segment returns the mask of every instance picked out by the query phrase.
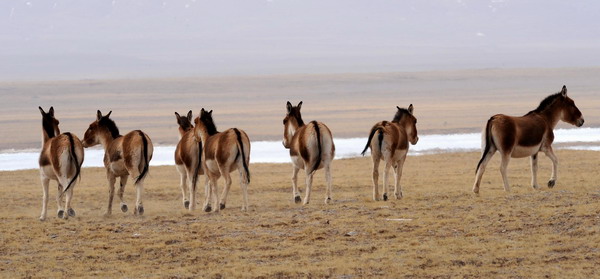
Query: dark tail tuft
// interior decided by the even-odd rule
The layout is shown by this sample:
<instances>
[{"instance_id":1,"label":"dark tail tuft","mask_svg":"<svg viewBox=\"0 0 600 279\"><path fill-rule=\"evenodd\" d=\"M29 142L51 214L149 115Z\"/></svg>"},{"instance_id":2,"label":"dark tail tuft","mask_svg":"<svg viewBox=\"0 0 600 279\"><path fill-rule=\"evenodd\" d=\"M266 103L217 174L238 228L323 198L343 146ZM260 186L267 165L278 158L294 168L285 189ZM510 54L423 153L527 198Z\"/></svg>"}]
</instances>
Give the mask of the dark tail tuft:
<instances>
[{"instance_id":1,"label":"dark tail tuft","mask_svg":"<svg viewBox=\"0 0 600 279\"><path fill-rule=\"evenodd\" d=\"M320 164L322 157L322 153L321 134L320 129L317 122L315 121L311 121L311 122L314 126L317 140L318 152L315 164L313 167L312 171L309 173L314 173L318 168L320 165Z\"/></svg>"},{"instance_id":2,"label":"dark tail tuft","mask_svg":"<svg viewBox=\"0 0 600 279\"><path fill-rule=\"evenodd\" d=\"M249 184L250 182L250 174L248 166L246 160L247 162L247 158L244 151L244 148L242 140L240 131L236 128L233 129L236 134L237 139L238 143L238 152L241 152L242 158L242 162L244 169L246 173L246 179L247 179L246 183Z\"/></svg>"},{"instance_id":3,"label":"dark tail tuft","mask_svg":"<svg viewBox=\"0 0 600 279\"><path fill-rule=\"evenodd\" d=\"M194 174L192 180L192 186L195 193L198 177L199 171L201 167L202 159L202 154L203 148L202 141L199 141L198 144L198 164L197 164L195 169L194 170Z\"/></svg>"},{"instance_id":4,"label":"dark tail tuft","mask_svg":"<svg viewBox=\"0 0 600 279\"><path fill-rule=\"evenodd\" d=\"M480 166L487 155L490 149L492 144L493 144L492 140L491 129L491 122L493 119L493 117L491 117L488 121L486 125L485 134L485 138L486 142L485 146L484 151L480 160L478 164L476 170L476 174L479 169Z\"/></svg>"},{"instance_id":5,"label":"dark tail tuft","mask_svg":"<svg viewBox=\"0 0 600 279\"><path fill-rule=\"evenodd\" d=\"M68 136L70 145L70 156L72 160L75 164L76 171L75 175L71 180L65 189L61 194L61 195L67 192L67 190L71 187L73 183L80 175L80 166L79 161L75 152L75 146L72 134L68 132L64 133L64 134Z\"/></svg>"},{"instance_id":6,"label":"dark tail tuft","mask_svg":"<svg viewBox=\"0 0 600 279\"><path fill-rule=\"evenodd\" d=\"M369 135L368 140L365 147L361 153L361 155L363 155L364 156L366 152L369 148L373 137L376 132L382 128L379 126L373 126L371 130ZM383 133L380 133L379 136L379 140L380 146L383 139Z\"/></svg>"},{"instance_id":7,"label":"dark tail tuft","mask_svg":"<svg viewBox=\"0 0 600 279\"><path fill-rule=\"evenodd\" d=\"M137 131L140 136L141 136L143 144L143 150L142 154L145 165L142 171L138 177L135 182L137 184L141 180L144 178L148 171L149 166L148 155L148 142L145 135L142 131L138 130Z\"/></svg>"}]
</instances>

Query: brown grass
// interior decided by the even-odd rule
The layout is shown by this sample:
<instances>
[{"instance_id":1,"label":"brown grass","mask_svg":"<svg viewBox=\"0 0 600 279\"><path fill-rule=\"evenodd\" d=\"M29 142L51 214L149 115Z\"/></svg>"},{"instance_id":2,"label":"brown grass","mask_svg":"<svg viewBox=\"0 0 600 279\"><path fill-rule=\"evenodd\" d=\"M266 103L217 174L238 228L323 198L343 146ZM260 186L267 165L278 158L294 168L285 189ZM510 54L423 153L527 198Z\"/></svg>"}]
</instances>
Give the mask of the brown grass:
<instances>
[{"instance_id":1,"label":"brown grass","mask_svg":"<svg viewBox=\"0 0 600 279\"><path fill-rule=\"evenodd\" d=\"M112 217L102 217L107 194L104 170L96 168L84 169L82 181L75 188L74 207L79 216L66 220L57 219L53 183L48 221L38 221L41 200L38 171L0 172L2 207L0 214L0 274L4 277L207 277L333 277L337 278L378 277L478 278L511 277L588 278L598 276L597 268L600 264L600 196L597 152L559 151L557 155L561 161L558 184L554 189L533 190L530 186L529 162L525 159L513 160L508 168L513 192L506 193L502 191L498 155L493 159L484 178L480 197L471 193L475 165L479 156L476 152L410 157L406 163L403 181L405 198L397 201L371 202L370 157L334 161L334 204L324 205L324 181L322 172L318 171L310 206L293 205L290 182L291 168L289 164L251 164L253 180L250 186L250 212L240 212L241 192L235 180L226 209L220 213L186 212L181 203L177 173L174 167L153 167L147 180L145 200L146 216L138 217L116 210ZM550 161L545 158L540 161L540 185L550 176ZM135 195L130 184L125 192L131 209ZM397 218L407 218L411 221L391 221Z\"/></svg>"}]
</instances>

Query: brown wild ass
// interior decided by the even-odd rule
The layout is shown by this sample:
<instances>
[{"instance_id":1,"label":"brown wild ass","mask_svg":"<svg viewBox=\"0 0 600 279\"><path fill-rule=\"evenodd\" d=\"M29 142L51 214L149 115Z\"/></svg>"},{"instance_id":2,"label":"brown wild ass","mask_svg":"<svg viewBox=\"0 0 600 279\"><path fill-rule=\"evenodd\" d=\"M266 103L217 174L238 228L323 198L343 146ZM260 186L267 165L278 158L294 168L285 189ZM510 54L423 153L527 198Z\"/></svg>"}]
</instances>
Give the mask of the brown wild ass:
<instances>
[{"instance_id":1,"label":"brown wild ass","mask_svg":"<svg viewBox=\"0 0 600 279\"><path fill-rule=\"evenodd\" d=\"M537 156L540 151L545 153L551 160L553 164L552 174L547 186L551 188L555 186L557 178L558 159L554 153L551 145L554 139L553 130L560 120L579 127L583 125L584 121L582 114L572 99L567 96L567 89L564 85L561 91L545 98L536 109L520 117L515 117L499 114L492 116L488 121L482 133L482 156L477 166L475 182L473 188L473 193L478 193L481 180L487 164L497 150L502 155L501 170L505 191L510 191L507 175L507 168L510 158L517 158L530 157L532 173L532 185L533 189L538 189L537 180Z\"/></svg>"},{"instance_id":2,"label":"brown wild ass","mask_svg":"<svg viewBox=\"0 0 600 279\"><path fill-rule=\"evenodd\" d=\"M185 208L190 210L194 210L196 205L196 187L198 176L204 172L201 166L202 146L202 142L195 140L198 138L194 137L192 121L192 111L190 110L186 117L181 117L176 111L175 113L179 126L180 140L177 145L174 156L175 158L176 167L180 175L180 187L181 187L183 203Z\"/></svg>"},{"instance_id":3,"label":"brown wild ass","mask_svg":"<svg viewBox=\"0 0 600 279\"><path fill-rule=\"evenodd\" d=\"M417 129L416 126L417 120L413 113L414 109L412 103L407 109L401 108L397 106L397 112L391 122L385 121L378 122L371 128L367 143L361 154L364 155L368 148L371 147L371 155L373 163L373 172L372 176L373 186L373 200L378 201L379 197L378 183L379 173L378 171L380 160L384 161L383 191L382 200L387 201L388 197L387 193L388 187L388 175L390 167L393 167L395 179L394 197L399 200L402 196L402 192L400 182L403 167L409 148L409 143L415 145L418 141ZM377 141L372 140L377 132Z\"/></svg>"},{"instance_id":4,"label":"brown wild ass","mask_svg":"<svg viewBox=\"0 0 600 279\"><path fill-rule=\"evenodd\" d=\"M218 132L212 117L212 110L208 112L202 108L200 116L195 118L194 136L198 142L202 142L203 146L203 154L202 163L208 178L205 188L206 194L206 199L203 207L206 212L211 211L210 200L212 196L212 204L215 208L214 211L218 211L225 208L226 200L232 181L229 173L237 169L239 169L240 183L243 195L243 202L242 211L248 211L248 199L247 188L250 181L249 163L250 153L250 142L246 133L242 130L236 128L232 128L222 132ZM220 201L217 190L217 181L222 175L225 179L225 184Z\"/></svg>"},{"instance_id":5,"label":"brown wild ass","mask_svg":"<svg viewBox=\"0 0 600 279\"><path fill-rule=\"evenodd\" d=\"M61 134L58 126L60 122L55 118L53 106L47 113L39 106L42 117L42 148L39 159L40 174L43 191L42 209L40 219L42 221L46 220L49 186L50 180L56 180L58 183L58 191L56 199L58 207L58 217L66 219L70 216L75 216L75 212L71 206L73 191L76 181L80 174L80 170L84 159L84 153L81 141L75 135L68 132ZM64 209L61 204L62 196L66 191L66 199ZM68 212L65 214L65 207ZM65 188L63 193L63 186Z\"/></svg>"},{"instance_id":6,"label":"brown wild ass","mask_svg":"<svg viewBox=\"0 0 600 279\"><path fill-rule=\"evenodd\" d=\"M135 179L136 193L136 206L133 214L143 215L144 211L142 202L143 184L144 180L149 168L149 163L152 158L153 152L153 146L151 140L146 134L139 130L132 131L124 136L121 136L115 122L109 118L112 111L105 116L98 110L96 120L90 124L84 135L83 146L87 148L100 144L104 149L104 164L106 169L109 189L108 206L105 215L112 215L112 205L114 193L114 186L117 177L120 177L120 187L118 193L121 203L120 207L123 212L127 211L128 207L123 198L124 188L130 175Z\"/></svg>"},{"instance_id":7,"label":"brown wild ass","mask_svg":"<svg viewBox=\"0 0 600 279\"><path fill-rule=\"evenodd\" d=\"M296 203L302 202L297 184L297 176L300 169L304 169L306 174L306 192L304 202L305 205L309 203L313 178L315 171L324 167L327 185L325 203L328 204L331 200L332 183L331 174L331 163L335 155L335 147L332 134L328 127L323 123L316 121L312 121L306 126L302 119L301 112L302 100L297 106L293 106L288 100L287 105L287 113L283 121L284 127L284 131L283 144L286 149L290 149L290 154L293 165L292 183L293 191L293 198Z\"/></svg>"}]
</instances>

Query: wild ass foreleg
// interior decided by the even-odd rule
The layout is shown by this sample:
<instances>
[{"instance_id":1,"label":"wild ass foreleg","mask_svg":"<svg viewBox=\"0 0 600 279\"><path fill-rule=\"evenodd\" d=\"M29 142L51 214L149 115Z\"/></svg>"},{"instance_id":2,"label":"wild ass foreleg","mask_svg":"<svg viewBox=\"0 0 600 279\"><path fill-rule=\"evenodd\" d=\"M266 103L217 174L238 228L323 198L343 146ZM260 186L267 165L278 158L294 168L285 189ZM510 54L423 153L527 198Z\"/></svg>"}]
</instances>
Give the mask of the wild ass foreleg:
<instances>
[{"instance_id":1,"label":"wild ass foreleg","mask_svg":"<svg viewBox=\"0 0 600 279\"><path fill-rule=\"evenodd\" d=\"M325 200L325 204L329 204L331 202L332 198L331 199L332 185L331 168L331 164L329 163L327 164L326 164L324 168L326 181L327 185L326 196Z\"/></svg>"},{"instance_id":2,"label":"wild ass foreleg","mask_svg":"<svg viewBox=\"0 0 600 279\"><path fill-rule=\"evenodd\" d=\"M125 201L124 200L124 190L128 180L129 175L124 175L120 177L120 182L118 194L120 201L120 209L123 211L121 212L126 212L128 211L128 207Z\"/></svg>"},{"instance_id":3,"label":"wild ass foreleg","mask_svg":"<svg viewBox=\"0 0 600 279\"><path fill-rule=\"evenodd\" d=\"M40 217L40 221L44 221L46 219L47 215L47 208L49 197L49 185L50 181L48 178L42 177L41 178L42 187L43 191L42 204L42 209Z\"/></svg>"},{"instance_id":4,"label":"wild ass foreleg","mask_svg":"<svg viewBox=\"0 0 600 279\"><path fill-rule=\"evenodd\" d=\"M188 209L190 203L188 199L188 194L190 188L191 190L191 186L190 184L186 185L187 180L188 182L188 177L187 172L184 166L177 165L177 169L180 175L180 187L182 195L182 202L185 208ZM185 186L189 186L189 190L188 187Z\"/></svg>"},{"instance_id":5,"label":"wild ass foreleg","mask_svg":"<svg viewBox=\"0 0 600 279\"><path fill-rule=\"evenodd\" d=\"M550 146L546 149L545 153L551 160L553 164L552 175L548 183L548 187L551 188L555 186L557 178L558 164L558 159L554 153L552 147Z\"/></svg>"},{"instance_id":6,"label":"wild ass foreleg","mask_svg":"<svg viewBox=\"0 0 600 279\"><path fill-rule=\"evenodd\" d=\"M302 202L298 188L297 183L297 179L299 170L300 169L294 166L293 168L292 179L291 177L292 182L293 198L295 203L299 203Z\"/></svg>"},{"instance_id":7,"label":"wild ass foreleg","mask_svg":"<svg viewBox=\"0 0 600 279\"><path fill-rule=\"evenodd\" d=\"M379 198L379 194L378 183L379 173L378 169L379 169L380 158L377 156L373 155L372 157L373 163L372 177L373 189L373 200L378 202Z\"/></svg>"},{"instance_id":8,"label":"wild ass foreleg","mask_svg":"<svg viewBox=\"0 0 600 279\"><path fill-rule=\"evenodd\" d=\"M305 198L303 204L305 205L309 204L310 197L313 180L314 172L313 173L309 173L307 169L306 174L306 189Z\"/></svg>"},{"instance_id":9,"label":"wild ass foreleg","mask_svg":"<svg viewBox=\"0 0 600 279\"><path fill-rule=\"evenodd\" d=\"M114 185L116 181L116 177L109 171L107 175L108 181L108 205L107 209L105 213L105 216L108 216L112 214L112 206L114 194Z\"/></svg>"},{"instance_id":10,"label":"wild ass foreleg","mask_svg":"<svg viewBox=\"0 0 600 279\"><path fill-rule=\"evenodd\" d=\"M508 153L504 154L502 154L502 158L500 171L503 179L504 189L507 192L511 191L510 190L510 188L507 173L507 169L510 159L510 154Z\"/></svg>"},{"instance_id":11,"label":"wild ass foreleg","mask_svg":"<svg viewBox=\"0 0 600 279\"><path fill-rule=\"evenodd\" d=\"M405 154L398 162L395 167L394 171L395 177L395 182L394 195L396 199L399 199L403 197L400 181L402 176L403 166L406 158Z\"/></svg>"},{"instance_id":12,"label":"wild ass foreleg","mask_svg":"<svg viewBox=\"0 0 600 279\"><path fill-rule=\"evenodd\" d=\"M538 154L536 153L530 157L531 168L532 178L531 182L532 188L537 189L539 188L537 182L538 161Z\"/></svg>"}]
</instances>

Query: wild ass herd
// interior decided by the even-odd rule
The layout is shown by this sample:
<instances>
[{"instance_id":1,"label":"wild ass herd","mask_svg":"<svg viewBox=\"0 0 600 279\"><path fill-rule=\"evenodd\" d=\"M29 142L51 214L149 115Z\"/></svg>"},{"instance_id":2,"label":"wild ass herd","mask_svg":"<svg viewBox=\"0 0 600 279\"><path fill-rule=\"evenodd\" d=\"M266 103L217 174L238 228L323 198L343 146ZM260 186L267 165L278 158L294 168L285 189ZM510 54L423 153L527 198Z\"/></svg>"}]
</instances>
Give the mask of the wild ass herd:
<instances>
[{"instance_id":1,"label":"wild ass herd","mask_svg":"<svg viewBox=\"0 0 600 279\"><path fill-rule=\"evenodd\" d=\"M123 212L129 211L123 195L128 178L132 177L136 190L136 202L134 214L141 215L145 212L142 201L144 180L149 170L149 164L153 154L153 146L150 137L140 130L132 131L122 136L114 121L109 118L112 111L104 116L98 109L96 117L84 134L83 141L69 131L61 134L53 107L46 112L39 106L42 117L42 147L39 162L43 194L42 210L40 220L45 220L47 215L48 190L50 180L56 180L58 184L57 202L59 218L67 218L76 214L71 205L74 187L78 180L84 157L83 148L100 144L105 152L104 159L109 189L108 203L106 215L111 215L115 181L119 178L119 191L120 207ZM180 183L183 204L186 209L194 210L196 205L196 187L199 175L206 174L204 211L218 211L225 208L227 196L232 182L230 173L238 169L243 197L242 210L248 210L248 199L247 188L250 181L249 161L251 148L248 135L242 130L234 128L219 132L214 123L211 112L202 109L199 116L192 121L192 110L184 117L175 112L179 130L180 139L175 151L175 163L181 179ZM557 178L557 159L551 147L554 137L553 130L560 120L579 127L585 123L582 114L571 98L567 96L567 89L564 85L562 90L545 98L537 108L520 117L514 117L501 114L491 116L482 133L482 156L477 166L473 192L478 193L481 180L487 164L497 150L502 156L501 171L505 191L509 191L506 169L510 158L531 157L532 187L537 189L537 156L540 151L545 153L553 163L552 175L547 187L555 186ZM309 204L314 172L324 168L327 185L325 204L330 203L332 190L331 163L335 155L335 147L331 130L323 123L318 121L304 122L301 115L302 101L296 107L287 101L287 112L284 119L283 146L289 150L293 167L292 178L293 200L297 203L303 202L297 184L297 176L300 169L306 172L306 189L303 204ZM373 165L372 177L373 185L373 200L388 200L389 168L393 169L395 178L394 197L399 200L402 196L400 182L403 167L410 144L417 144L418 138L413 104L406 108L398 108L392 121L379 121L371 128L363 154L370 148ZM383 185L382 194L379 194L379 162L384 161ZM220 177L224 177L225 185L219 199L217 182ZM67 197L63 208L62 201L65 193Z\"/></svg>"}]
</instances>

